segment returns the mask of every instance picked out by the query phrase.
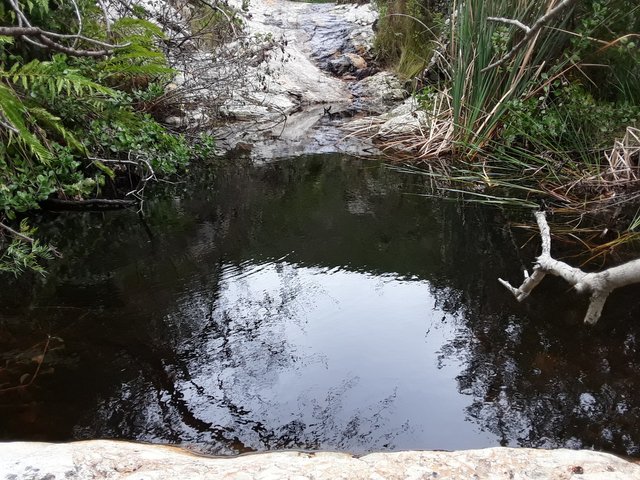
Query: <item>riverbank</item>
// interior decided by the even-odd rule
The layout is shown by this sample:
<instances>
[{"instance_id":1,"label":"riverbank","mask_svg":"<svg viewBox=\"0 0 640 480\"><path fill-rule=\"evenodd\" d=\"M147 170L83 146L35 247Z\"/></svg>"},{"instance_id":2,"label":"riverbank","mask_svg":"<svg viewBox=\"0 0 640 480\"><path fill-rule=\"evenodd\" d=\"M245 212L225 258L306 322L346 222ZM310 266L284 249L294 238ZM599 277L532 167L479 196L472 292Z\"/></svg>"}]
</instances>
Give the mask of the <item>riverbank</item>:
<instances>
[{"instance_id":1,"label":"riverbank","mask_svg":"<svg viewBox=\"0 0 640 480\"><path fill-rule=\"evenodd\" d=\"M456 480L480 479L505 480L567 480L571 479L594 480L627 480L640 479L640 465L605 453L580 450L547 450L496 448L452 452L430 451L413 451L369 454L358 458L345 453L323 452L279 452L255 454L227 458L198 456L176 447L103 440L60 444L36 443L5 443L0 450L0 474L3 478L18 480L38 478L76 480L94 479L99 480L169 480L178 479L201 480L212 479L265 480L269 479L322 480L368 480L372 479L399 480L433 478Z\"/></svg>"},{"instance_id":2,"label":"riverbank","mask_svg":"<svg viewBox=\"0 0 640 480\"><path fill-rule=\"evenodd\" d=\"M602 6L569 1L509 3L476 0L441 10L432 2L420 1L413 7L383 1L381 5L397 9L386 22L380 21L379 39L404 38L395 16L406 17L414 7L423 14L423 22L419 28L430 32L431 57L422 59L426 67L414 82L418 87L413 101L385 115L362 120L350 126L353 133L373 140L390 161L417 165L416 174L428 174L444 195L456 195L471 201L535 208L543 203L548 211L564 215L565 231L578 236L591 257L616 251L618 246L640 238L640 215L635 206L639 194L640 128L640 55L634 40L640 25L633 14L640 8L635 1L621 0ZM397 59L414 57L417 47L404 32L405 40Z\"/></svg>"}]
</instances>

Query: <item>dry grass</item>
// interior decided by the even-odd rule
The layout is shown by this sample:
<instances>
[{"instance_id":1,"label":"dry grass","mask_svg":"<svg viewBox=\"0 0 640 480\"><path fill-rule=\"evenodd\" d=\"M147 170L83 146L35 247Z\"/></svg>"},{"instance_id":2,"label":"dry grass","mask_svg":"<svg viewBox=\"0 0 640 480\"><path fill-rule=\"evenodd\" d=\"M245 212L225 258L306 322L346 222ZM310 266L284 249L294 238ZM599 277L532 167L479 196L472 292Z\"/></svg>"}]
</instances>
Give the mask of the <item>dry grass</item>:
<instances>
[{"instance_id":1,"label":"dry grass","mask_svg":"<svg viewBox=\"0 0 640 480\"><path fill-rule=\"evenodd\" d=\"M632 127L627 127L625 137L621 140L616 140L611 151L605 155L609 166L609 176L616 182L625 182L638 180L638 172L640 160L640 129Z\"/></svg>"}]
</instances>

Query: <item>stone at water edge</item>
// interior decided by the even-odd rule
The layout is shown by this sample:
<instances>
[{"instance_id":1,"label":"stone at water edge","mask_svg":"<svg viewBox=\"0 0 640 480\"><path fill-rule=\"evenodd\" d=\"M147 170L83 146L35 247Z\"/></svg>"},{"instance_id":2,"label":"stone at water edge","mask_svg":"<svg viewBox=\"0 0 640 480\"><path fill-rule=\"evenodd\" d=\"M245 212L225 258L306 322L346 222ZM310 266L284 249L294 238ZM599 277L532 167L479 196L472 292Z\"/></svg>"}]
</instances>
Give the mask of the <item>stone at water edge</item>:
<instances>
[{"instance_id":1,"label":"stone at water edge","mask_svg":"<svg viewBox=\"0 0 640 480\"><path fill-rule=\"evenodd\" d=\"M348 454L327 452L309 453L288 451L216 458L196 455L175 447L102 440L93 440L61 444L18 442L1 444L0 449L0 479L96 480L233 479L359 480L441 479L505 479L522 480L537 479L560 480L640 480L640 466L610 454L581 450L549 450L494 448L454 452L420 451L369 454L358 458Z\"/></svg>"},{"instance_id":2,"label":"stone at water edge","mask_svg":"<svg viewBox=\"0 0 640 480\"><path fill-rule=\"evenodd\" d=\"M367 63L362 56L359 55L354 53L345 53L344 55L347 57L350 63L354 68L354 69L359 70L367 67Z\"/></svg>"}]
</instances>

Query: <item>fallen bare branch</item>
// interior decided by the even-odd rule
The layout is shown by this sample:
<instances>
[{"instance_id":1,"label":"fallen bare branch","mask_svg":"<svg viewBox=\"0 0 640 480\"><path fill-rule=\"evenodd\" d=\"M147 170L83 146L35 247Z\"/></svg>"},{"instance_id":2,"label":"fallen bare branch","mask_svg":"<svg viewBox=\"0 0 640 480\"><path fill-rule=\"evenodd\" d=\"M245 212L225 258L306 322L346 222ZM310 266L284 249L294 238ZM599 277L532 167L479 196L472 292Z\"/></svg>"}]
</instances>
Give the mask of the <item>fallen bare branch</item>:
<instances>
[{"instance_id":1,"label":"fallen bare branch","mask_svg":"<svg viewBox=\"0 0 640 480\"><path fill-rule=\"evenodd\" d=\"M600 317L608 295L615 289L640 282L640 258L618 266L594 273L588 273L553 258L550 253L550 231L544 212L536 212L535 216L539 227L542 241L542 253L537 259L531 277L525 270L525 279L519 288L513 287L509 282L502 279L497 279L520 301L524 300L540 282L546 274L551 274L562 278L573 286L578 293L591 293L590 303L584 319L584 323L592 325L596 323Z\"/></svg>"}]
</instances>

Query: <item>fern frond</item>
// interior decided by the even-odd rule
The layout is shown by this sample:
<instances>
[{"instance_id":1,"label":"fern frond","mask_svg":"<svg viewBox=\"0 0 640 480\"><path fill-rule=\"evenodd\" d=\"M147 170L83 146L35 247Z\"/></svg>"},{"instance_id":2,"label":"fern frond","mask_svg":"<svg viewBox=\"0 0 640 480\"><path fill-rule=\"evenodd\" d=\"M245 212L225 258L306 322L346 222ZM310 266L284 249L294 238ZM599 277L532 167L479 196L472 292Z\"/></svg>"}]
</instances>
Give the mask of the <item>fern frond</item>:
<instances>
[{"instance_id":1,"label":"fern frond","mask_svg":"<svg viewBox=\"0 0 640 480\"><path fill-rule=\"evenodd\" d=\"M49 12L49 4L48 0L27 0L18 3L23 3L28 13L32 13L37 10L41 14L45 14Z\"/></svg>"},{"instance_id":2,"label":"fern frond","mask_svg":"<svg viewBox=\"0 0 640 480\"><path fill-rule=\"evenodd\" d=\"M16 142L22 146L27 147L29 151L44 163L48 163L52 158L52 154L30 130L25 122L28 112L26 107L19 97L8 87L0 83L0 113L14 130L9 130L7 136L8 143Z\"/></svg>"},{"instance_id":3,"label":"fern frond","mask_svg":"<svg viewBox=\"0 0 640 480\"><path fill-rule=\"evenodd\" d=\"M39 123L48 129L54 132L62 138L66 144L76 150L86 154L88 149L77 139L73 133L66 129L62 123L60 118L52 114L46 109L38 107L32 107L29 111Z\"/></svg>"},{"instance_id":4,"label":"fern frond","mask_svg":"<svg viewBox=\"0 0 640 480\"><path fill-rule=\"evenodd\" d=\"M161 52L149 49L139 45L132 45L118 51L106 60L102 62L103 64L116 63L122 63L126 61L134 61L138 62L145 61L155 61L164 64L166 60L164 54Z\"/></svg>"},{"instance_id":5,"label":"fern frond","mask_svg":"<svg viewBox=\"0 0 640 480\"><path fill-rule=\"evenodd\" d=\"M23 66L16 62L8 71L0 70L0 77L22 87L25 92L40 89L49 99L53 99L63 91L68 95L74 94L80 96L97 93L111 97L115 96L116 92L110 88L95 82L83 75L77 70L69 67L63 69L58 61L45 61L33 60Z\"/></svg>"},{"instance_id":6,"label":"fern frond","mask_svg":"<svg viewBox=\"0 0 640 480\"><path fill-rule=\"evenodd\" d=\"M160 27L149 21L137 18L129 17L125 17L115 21L112 27L113 32L123 40L131 41L132 40L138 44L149 42L156 38L163 39L165 35Z\"/></svg>"}]
</instances>

